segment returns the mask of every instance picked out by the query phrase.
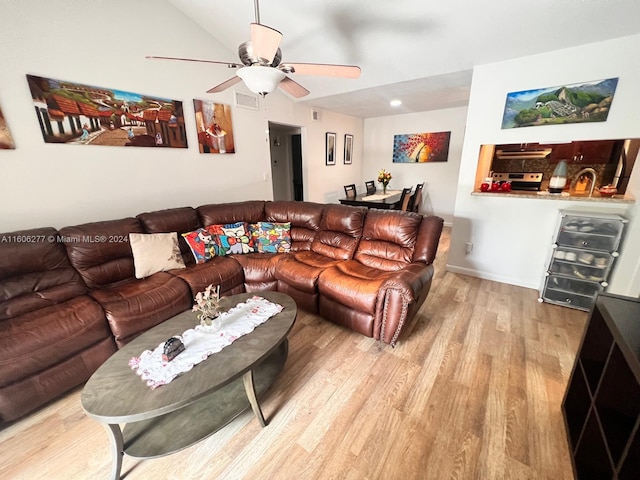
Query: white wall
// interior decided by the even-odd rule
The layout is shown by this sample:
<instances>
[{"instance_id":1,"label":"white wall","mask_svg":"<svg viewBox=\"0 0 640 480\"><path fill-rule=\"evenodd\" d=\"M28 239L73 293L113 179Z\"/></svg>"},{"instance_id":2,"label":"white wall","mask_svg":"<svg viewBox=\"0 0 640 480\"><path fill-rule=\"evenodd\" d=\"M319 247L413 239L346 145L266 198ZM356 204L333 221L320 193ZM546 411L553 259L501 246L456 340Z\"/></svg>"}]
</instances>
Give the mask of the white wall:
<instances>
[{"instance_id":1,"label":"white wall","mask_svg":"<svg viewBox=\"0 0 640 480\"><path fill-rule=\"evenodd\" d=\"M453 218L456 192L467 112L467 107L365 119L365 147L363 161L362 177L354 180L360 190L364 189L364 181L377 178L378 171L383 168L391 172L393 177L389 187L398 190L410 186L414 188L418 183L425 182L423 201L419 211L424 214L434 214L443 217L446 224L451 224ZM451 131L448 161L442 162L414 164L392 163L394 135L443 131Z\"/></svg>"},{"instance_id":2,"label":"white wall","mask_svg":"<svg viewBox=\"0 0 640 480\"><path fill-rule=\"evenodd\" d=\"M205 99L233 105L233 89L215 95L205 94L206 90L232 76L234 72L219 66L151 60L145 60L144 55L158 55L235 60L237 54L226 50L214 39L164 0L25 0L12 2L3 1L0 19L0 103L17 149L0 151L0 232L50 225L56 227L86 222L118 218L156 209L251 199L272 199L267 125L269 120L302 127L304 174L306 200L323 202L338 198L337 194L325 195L325 191L339 192L349 172L341 167L324 167L324 132L328 130L362 136L362 119L343 115L324 115L322 122L311 122L311 108L294 104L286 94L277 91L261 100L261 110L255 111L231 106L237 154L227 155L200 154L198 150L192 99ZM57 79L182 100L188 137L189 149L114 147L45 144L39 129L26 79L26 73ZM355 149L353 170L361 166L361 149ZM249 93L241 83L236 89Z\"/></svg>"},{"instance_id":3,"label":"white wall","mask_svg":"<svg viewBox=\"0 0 640 480\"><path fill-rule=\"evenodd\" d=\"M362 161L362 143L364 127L362 119L328 111L321 111L321 120L312 122L311 109L285 100L281 97L266 98L272 101L267 110L270 121L285 125L302 126L304 200L322 203L338 203L339 198L344 198L343 184L355 183L352 179L361 177ZM336 164L331 166L325 166L325 132L336 132ZM349 165L343 165L344 134L350 134L354 135L353 162Z\"/></svg>"},{"instance_id":4,"label":"white wall","mask_svg":"<svg viewBox=\"0 0 640 480\"><path fill-rule=\"evenodd\" d=\"M474 71L457 192L448 268L453 271L538 289L546 266L548 248L552 241L559 209L574 207L590 210L595 204L568 201L472 196L480 145L487 144L640 137L638 118L640 71L636 60L640 55L640 34L609 41L478 67ZM507 92L564 85L619 76L619 82L607 122L533 127L501 130L501 120ZM609 290L614 293L637 296L640 292L638 277L640 250L640 214L638 205L598 203L599 209L611 213L621 213L631 219L622 255L618 259ZM637 199L640 195L640 169L636 168L627 191ZM465 254L465 242L473 242L473 253Z\"/></svg>"}]
</instances>

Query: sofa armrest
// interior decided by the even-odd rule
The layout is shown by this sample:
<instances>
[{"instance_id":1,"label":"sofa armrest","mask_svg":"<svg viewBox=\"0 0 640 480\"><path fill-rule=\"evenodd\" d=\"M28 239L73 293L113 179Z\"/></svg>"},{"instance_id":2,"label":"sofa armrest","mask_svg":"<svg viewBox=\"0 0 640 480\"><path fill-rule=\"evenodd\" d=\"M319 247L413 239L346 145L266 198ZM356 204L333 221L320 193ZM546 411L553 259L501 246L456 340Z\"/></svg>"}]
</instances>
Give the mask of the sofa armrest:
<instances>
[{"instance_id":1,"label":"sofa armrest","mask_svg":"<svg viewBox=\"0 0 640 480\"><path fill-rule=\"evenodd\" d=\"M411 320L425 300L430 287L434 272L433 266L420 263L414 263L409 265L384 281L380 289L378 310L382 314L377 316L374 326L374 332L379 332L379 339L385 343L394 346L405 324Z\"/></svg>"}]
</instances>

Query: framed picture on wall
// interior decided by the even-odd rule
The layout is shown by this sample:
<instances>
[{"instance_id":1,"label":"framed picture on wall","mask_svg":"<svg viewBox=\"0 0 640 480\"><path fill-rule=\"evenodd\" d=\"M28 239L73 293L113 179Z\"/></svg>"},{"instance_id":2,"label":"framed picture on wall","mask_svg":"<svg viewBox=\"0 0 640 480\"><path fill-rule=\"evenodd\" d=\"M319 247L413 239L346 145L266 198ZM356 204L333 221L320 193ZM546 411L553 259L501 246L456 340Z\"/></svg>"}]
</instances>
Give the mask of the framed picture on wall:
<instances>
[{"instance_id":1,"label":"framed picture on wall","mask_svg":"<svg viewBox=\"0 0 640 480\"><path fill-rule=\"evenodd\" d=\"M353 135L347 134L345 134L344 139L344 164L352 164L353 142Z\"/></svg>"},{"instance_id":2,"label":"framed picture on wall","mask_svg":"<svg viewBox=\"0 0 640 480\"><path fill-rule=\"evenodd\" d=\"M608 79L586 82L578 84L570 84L508 93L503 114L502 129L546 125L556 125L586 122L602 122L607 120L610 107L617 87L618 77Z\"/></svg>"},{"instance_id":3,"label":"framed picture on wall","mask_svg":"<svg viewBox=\"0 0 640 480\"><path fill-rule=\"evenodd\" d=\"M336 161L336 134L332 132L326 132L326 165L335 165Z\"/></svg>"},{"instance_id":4,"label":"framed picture on wall","mask_svg":"<svg viewBox=\"0 0 640 480\"><path fill-rule=\"evenodd\" d=\"M1 108L0 111L0 149L14 149L15 147L11 134L5 120Z\"/></svg>"},{"instance_id":5,"label":"framed picture on wall","mask_svg":"<svg viewBox=\"0 0 640 480\"><path fill-rule=\"evenodd\" d=\"M81 145L188 148L182 101L158 97L111 88L94 86L26 74L28 85L31 93L39 126L45 143Z\"/></svg>"},{"instance_id":6,"label":"framed picture on wall","mask_svg":"<svg viewBox=\"0 0 640 480\"><path fill-rule=\"evenodd\" d=\"M446 162L448 159L448 154L451 132L437 132L435 133L401 134L394 135L393 156L393 163L415 163L438 162Z\"/></svg>"},{"instance_id":7,"label":"framed picture on wall","mask_svg":"<svg viewBox=\"0 0 640 480\"><path fill-rule=\"evenodd\" d=\"M205 100L200 100L194 99L194 106L197 132L198 136L198 145L200 153L207 153L220 154L235 153L235 144L231 116L231 107L228 105L215 103Z\"/></svg>"}]
</instances>

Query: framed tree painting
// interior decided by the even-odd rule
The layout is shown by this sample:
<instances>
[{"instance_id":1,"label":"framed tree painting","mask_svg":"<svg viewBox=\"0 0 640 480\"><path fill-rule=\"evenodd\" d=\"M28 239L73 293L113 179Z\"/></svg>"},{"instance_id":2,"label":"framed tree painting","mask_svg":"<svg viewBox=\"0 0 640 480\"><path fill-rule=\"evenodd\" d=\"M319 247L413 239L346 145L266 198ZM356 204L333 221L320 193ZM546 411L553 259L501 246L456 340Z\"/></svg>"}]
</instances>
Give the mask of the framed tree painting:
<instances>
[{"instance_id":1,"label":"framed tree painting","mask_svg":"<svg viewBox=\"0 0 640 480\"><path fill-rule=\"evenodd\" d=\"M450 132L438 132L434 133L403 134L394 136L393 155L393 163L416 163L439 162L446 162L448 158L448 154L450 138Z\"/></svg>"},{"instance_id":2,"label":"framed tree painting","mask_svg":"<svg viewBox=\"0 0 640 480\"><path fill-rule=\"evenodd\" d=\"M347 134L345 134L344 139L344 164L352 164L353 142L353 135Z\"/></svg>"},{"instance_id":3,"label":"framed tree painting","mask_svg":"<svg viewBox=\"0 0 640 480\"><path fill-rule=\"evenodd\" d=\"M330 132L326 132L326 165L336 165L336 133Z\"/></svg>"}]
</instances>

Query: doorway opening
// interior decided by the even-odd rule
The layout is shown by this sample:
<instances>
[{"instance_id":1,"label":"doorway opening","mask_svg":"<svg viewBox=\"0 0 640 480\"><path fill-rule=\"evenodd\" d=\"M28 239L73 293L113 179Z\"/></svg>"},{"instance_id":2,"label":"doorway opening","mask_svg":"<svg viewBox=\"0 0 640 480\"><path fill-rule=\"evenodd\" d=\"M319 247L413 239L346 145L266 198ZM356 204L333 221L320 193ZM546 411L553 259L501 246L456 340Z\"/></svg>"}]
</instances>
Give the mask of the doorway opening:
<instances>
[{"instance_id":1,"label":"doorway opening","mask_svg":"<svg viewBox=\"0 0 640 480\"><path fill-rule=\"evenodd\" d=\"M269 122L269 135L271 166L271 174L273 193L273 199L277 201L287 200L304 201L304 195L302 156L302 136L300 127Z\"/></svg>"}]
</instances>

